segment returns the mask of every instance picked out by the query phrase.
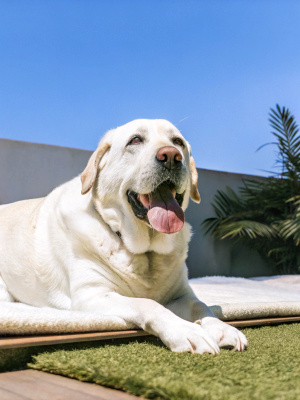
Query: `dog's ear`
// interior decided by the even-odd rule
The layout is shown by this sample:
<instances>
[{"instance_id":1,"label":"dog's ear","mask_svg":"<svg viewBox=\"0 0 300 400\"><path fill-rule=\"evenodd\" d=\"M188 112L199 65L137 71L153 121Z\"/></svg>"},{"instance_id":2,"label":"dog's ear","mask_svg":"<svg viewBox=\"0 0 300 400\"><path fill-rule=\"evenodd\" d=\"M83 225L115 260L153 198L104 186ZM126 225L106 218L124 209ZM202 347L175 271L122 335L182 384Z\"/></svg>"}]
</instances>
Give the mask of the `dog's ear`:
<instances>
[{"instance_id":1,"label":"dog's ear","mask_svg":"<svg viewBox=\"0 0 300 400\"><path fill-rule=\"evenodd\" d=\"M89 192L93 186L95 182L97 176L98 168L100 162L103 156L107 151L110 147L110 146L107 142L103 142L105 143L100 144L90 158L86 167L82 173L81 176L82 187L81 194L85 194Z\"/></svg>"},{"instance_id":2,"label":"dog's ear","mask_svg":"<svg viewBox=\"0 0 300 400\"><path fill-rule=\"evenodd\" d=\"M201 199L198 189L197 185L198 179L198 174L195 163L194 159L191 155L190 157L190 165L191 181L191 185L190 196L193 201L197 203L200 203Z\"/></svg>"}]
</instances>

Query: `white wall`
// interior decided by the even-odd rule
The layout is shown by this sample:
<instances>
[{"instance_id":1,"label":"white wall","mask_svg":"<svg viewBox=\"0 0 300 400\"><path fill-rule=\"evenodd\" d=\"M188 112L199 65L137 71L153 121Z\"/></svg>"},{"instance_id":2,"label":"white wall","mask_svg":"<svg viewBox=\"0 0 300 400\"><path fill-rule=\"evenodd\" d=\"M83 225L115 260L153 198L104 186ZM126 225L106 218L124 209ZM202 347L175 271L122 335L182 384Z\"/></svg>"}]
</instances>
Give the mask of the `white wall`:
<instances>
[{"instance_id":1,"label":"white wall","mask_svg":"<svg viewBox=\"0 0 300 400\"><path fill-rule=\"evenodd\" d=\"M81 173L85 166L92 152L83 150L0 139L0 205L19 200L44 196L57 186ZM211 204L214 195L218 189L223 189L227 186L234 188L238 187L247 176L208 170L198 169L199 175L199 190L202 200L199 206L191 201L185 217L192 224L194 234L191 241L188 262L190 277L208 275L245 276L267 275L271 273L256 253L240 246L234 246L224 241L216 241L209 237L204 237L201 223L204 219L213 215Z\"/></svg>"}]
</instances>

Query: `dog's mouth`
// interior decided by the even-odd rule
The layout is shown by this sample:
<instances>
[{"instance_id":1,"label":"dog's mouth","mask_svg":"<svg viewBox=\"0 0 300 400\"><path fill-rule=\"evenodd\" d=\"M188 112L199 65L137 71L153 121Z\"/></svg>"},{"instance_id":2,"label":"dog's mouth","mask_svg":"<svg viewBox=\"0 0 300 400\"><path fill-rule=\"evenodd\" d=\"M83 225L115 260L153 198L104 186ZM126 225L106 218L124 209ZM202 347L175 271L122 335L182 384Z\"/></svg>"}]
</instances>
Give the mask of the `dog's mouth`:
<instances>
[{"instance_id":1,"label":"dog's mouth","mask_svg":"<svg viewBox=\"0 0 300 400\"><path fill-rule=\"evenodd\" d=\"M142 220L145 220L156 230L163 233L174 233L180 231L183 226L185 218L184 213L181 207L183 202L184 193L180 194L176 192L175 185L170 181L165 181L158 186L154 191L148 194L139 194L131 190L127 191L128 200L136 217Z\"/></svg>"}]
</instances>

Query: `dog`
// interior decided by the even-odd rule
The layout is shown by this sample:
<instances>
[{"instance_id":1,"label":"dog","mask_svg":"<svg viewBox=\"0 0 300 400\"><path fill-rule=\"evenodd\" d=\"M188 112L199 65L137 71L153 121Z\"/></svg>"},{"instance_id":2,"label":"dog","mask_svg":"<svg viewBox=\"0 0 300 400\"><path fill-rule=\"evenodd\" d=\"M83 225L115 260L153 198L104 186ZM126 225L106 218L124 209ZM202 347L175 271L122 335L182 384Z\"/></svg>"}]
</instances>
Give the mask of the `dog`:
<instances>
[{"instance_id":1,"label":"dog","mask_svg":"<svg viewBox=\"0 0 300 400\"><path fill-rule=\"evenodd\" d=\"M115 316L160 338L165 345L174 352L209 353L218 354L221 347L229 347L242 352L247 347L247 340L243 333L216 318L207 306L196 297L189 285L185 261L192 229L184 219L184 212L188 206L189 198L199 204L200 197L197 186L198 175L189 144L176 127L166 120L144 120L132 121L105 134L81 175L55 189L44 198L21 201L0 207L0 301L16 301L39 307L53 307L59 309L87 311Z\"/></svg>"}]
</instances>

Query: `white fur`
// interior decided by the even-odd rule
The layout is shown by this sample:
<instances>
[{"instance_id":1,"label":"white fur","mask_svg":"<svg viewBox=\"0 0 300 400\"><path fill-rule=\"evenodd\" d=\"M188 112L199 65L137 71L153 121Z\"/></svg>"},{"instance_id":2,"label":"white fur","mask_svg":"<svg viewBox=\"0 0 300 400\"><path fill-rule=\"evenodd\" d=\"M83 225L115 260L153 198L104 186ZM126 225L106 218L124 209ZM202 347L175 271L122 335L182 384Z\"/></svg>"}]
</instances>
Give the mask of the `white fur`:
<instances>
[{"instance_id":1,"label":"white fur","mask_svg":"<svg viewBox=\"0 0 300 400\"><path fill-rule=\"evenodd\" d=\"M242 351L248 344L243 334L215 318L206 305L200 302L189 287L185 262L190 238L190 226L186 222L179 232L168 235L155 231L144 221L139 220L133 213L126 194L129 189L141 194L151 193L166 177L166 173L158 168L155 156L160 147L177 146L182 156L182 166L176 185L178 193L185 192L182 209L186 210L192 183L190 164L190 146L175 127L166 120L137 120L109 132L102 139L97 150L91 160L82 176L91 180L91 190L82 196L80 176L57 188L45 198L17 202L0 209L0 301L17 301L35 306L86 311L115 316L126 323L133 324L159 337L172 351L187 351L199 353L219 353L219 346L230 346ZM143 144L128 146L128 141L136 134L143 136ZM185 147L174 145L174 137L182 138ZM104 155L99 150L104 148L102 144L108 144ZM96 164L97 170L93 179L91 172Z\"/></svg>"}]
</instances>

